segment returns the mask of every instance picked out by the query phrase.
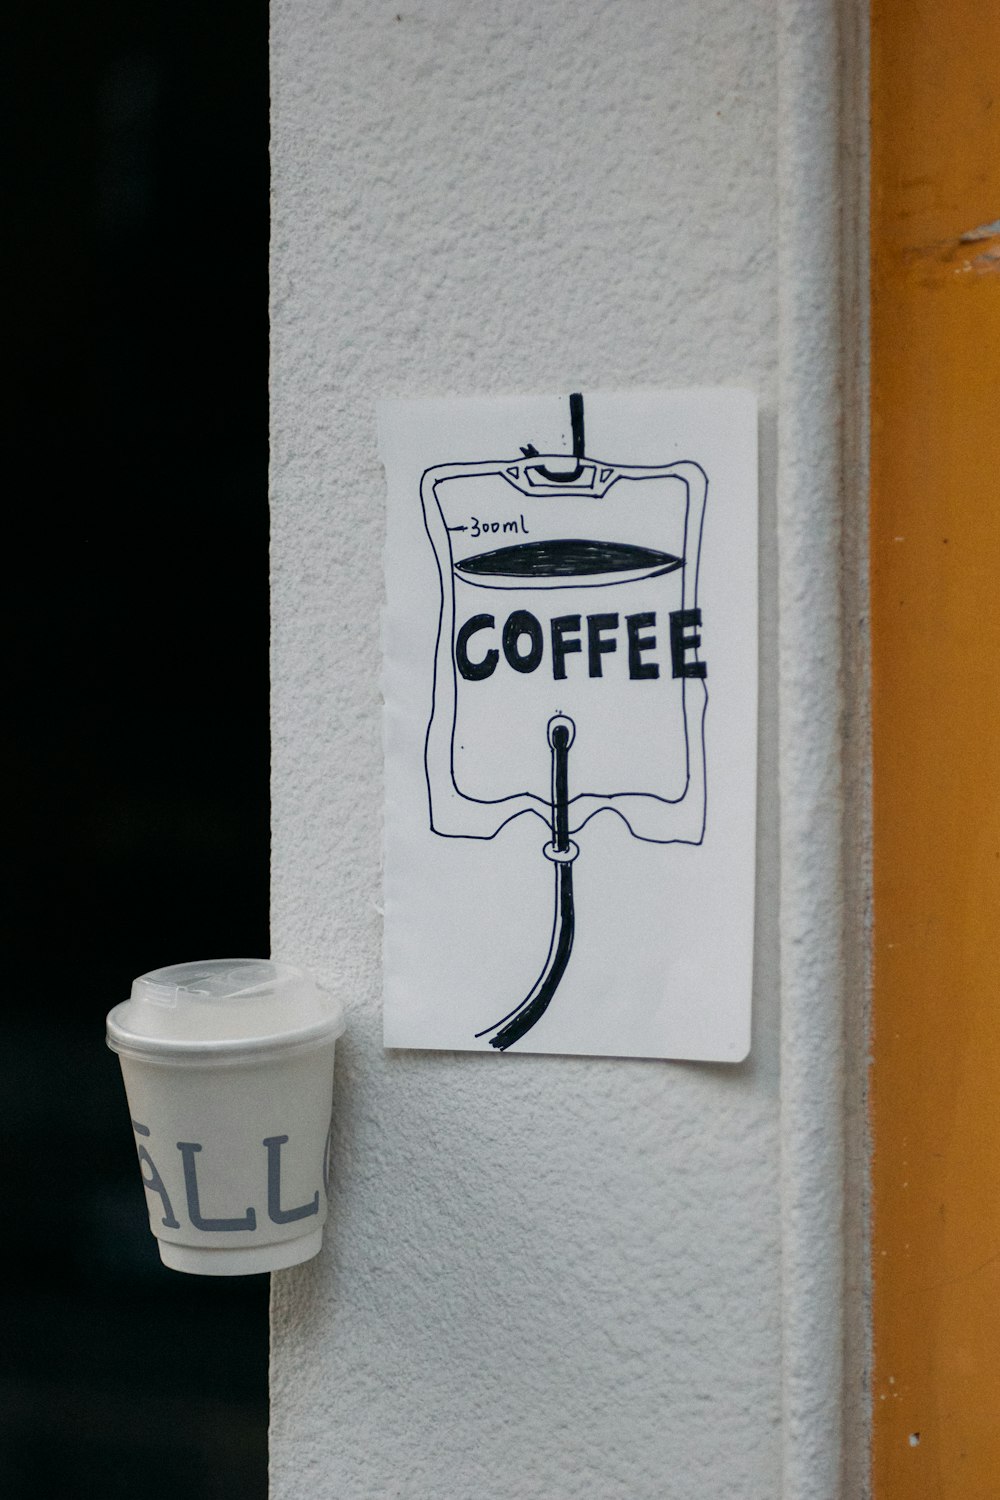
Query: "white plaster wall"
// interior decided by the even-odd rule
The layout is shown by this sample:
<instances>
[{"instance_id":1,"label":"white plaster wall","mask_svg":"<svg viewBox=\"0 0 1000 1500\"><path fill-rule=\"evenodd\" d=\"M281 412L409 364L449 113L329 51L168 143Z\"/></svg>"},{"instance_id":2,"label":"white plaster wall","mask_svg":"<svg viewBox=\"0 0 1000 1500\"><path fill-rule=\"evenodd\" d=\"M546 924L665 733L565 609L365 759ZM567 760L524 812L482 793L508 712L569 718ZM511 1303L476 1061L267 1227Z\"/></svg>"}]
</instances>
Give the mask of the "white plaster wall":
<instances>
[{"instance_id":1,"label":"white plaster wall","mask_svg":"<svg viewBox=\"0 0 1000 1500\"><path fill-rule=\"evenodd\" d=\"M829 0L495 0L280 0L273 6L273 952L313 967L349 1004L349 1032L338 1050L332 1214L326 1251L308 1266L273 1277L272 1486L273 1499L544 1500L834 1499L840 1476L841 1212L839 653L837 33ZM762 398L762 675L757 947L753 1054L741 1067L534 1057L383 1053L380 1036L381 725L378 683L384 484L375 449L376 397L718 383L752 385Z\"/></svg>"}]
</instances>

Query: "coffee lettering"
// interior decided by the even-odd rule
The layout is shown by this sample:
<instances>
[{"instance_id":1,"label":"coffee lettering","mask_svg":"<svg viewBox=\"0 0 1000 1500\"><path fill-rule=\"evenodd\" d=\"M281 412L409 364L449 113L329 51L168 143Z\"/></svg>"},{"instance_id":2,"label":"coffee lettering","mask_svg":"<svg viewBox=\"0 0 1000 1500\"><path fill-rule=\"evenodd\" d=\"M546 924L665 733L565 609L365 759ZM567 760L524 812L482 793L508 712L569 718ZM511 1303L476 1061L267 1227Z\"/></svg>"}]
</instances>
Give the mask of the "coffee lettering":
<instances>
[{"instance_id":1,"label":"coffee lettering","mask_svg":"<svg viewBox=\"0 0 1000 1500\"><path fill-rule=\"evenodd\" d=\"M604 654L617 652L617 640L604 638L605 632L616 630L619 624L619 615L615 613L588 615L588 669L590 678L603 676L601 657Z\"/></svg>"},{"instance_id":2,"label":"coffee lettering","mask_svg":"<svg viewBox=\"0 0 1000 1500\"><path fill-rule=\"evenodd\" d=\"M707 674L706 663L687 659L688 652L697 650L701 643L701 635L696 630L702 623L701 608L691 608L672 612L670 616L670 632L672 671L673 678L689 678L704 679Z\"/></svg>"},{"instance_id":3,"label":"coffee lettering","mask_svg":"<svg viewBox=\"0 0 1000 1500\"><path fill-rule=\"evenodd\" d=\"M546 638L543 623L531 612L520 608L509 615L499 636L504 660L515 672L533 674L542 664ZM496 632L495 616L479 613L469 618L456 633L455 662L463 679L480 682L494 675L502 653L494 643L495 634L474 645L474 638L482 632ZM669 618L671 673L674 678L706 678L706 663L689 658L701 646L701 609L673 610ZM656 611L647 611L625 617L628 675L631 680L659 679L661 666L649 655L657 650ZM603 657L618 653L621 621L618 613L599 613L586 616L586 649L587 673L590 678L604 677ZM560 615L550 621L551 669L554 680L566 680L568 673L567 658L583 652L581 615Z\"/></svg>"},{"instance_id":4,"label":"coffee lettering","mask_svg":"<svg viewBox=\"0 0 1000 1500\"><path fill-rule=\"evenodd\" d=\"M512 668L522 673L533 672L541 662L544 642L542 628L534 615L524 610L517 610L510 615L504 627L502 640L505 658ZM520 655L518 644L523 635L529 638L528 652Z\"/></svg>"},{"instance_id":5,"label":"coffee lettering","mask_svg":"<svg viewBox=\"0 0 1000 1500\"><path fill-rule=\"evenodd\" d=\"M654 635L640 636L639 631L656 624L656 616L654 612L645 612L627 616L629 676L633 679L650 679L659 677L659 667L657 663L641 661L642 655L656 647L656 639Z\"/></svg>"},{"instance_id":6,"label":"coffee lettering","mask_svg":"<svg viewBox=\"0 0 1000 1500\"><path fill-rule=\"evenodd\" d=\"M489 677L495 669L499 658L497 650L492 648L488 650L482 660L478 662L471 661L468 654L468 647L470 639L474 634L484 629L493 627L495 623L494 616L486 614L480 614L472 617L460 628L456 640L456 662L462 676L469 681L482 680Z\"/></svg>"},{"instance_id":7,"label":"coffee lettering","mask_svg":"<svg viewBox=\"0 0 1000 1500\"><path fill-rule=\"evenodd\" d=\"M582 646L579 640L566 637L571 632L580 632L581 618L579 614L556 617L551 622L552 653L553 661L553 677L557 680L565 679L567 675L565 661L566 655L582 652Z\"/></svg>"}]
</instances>

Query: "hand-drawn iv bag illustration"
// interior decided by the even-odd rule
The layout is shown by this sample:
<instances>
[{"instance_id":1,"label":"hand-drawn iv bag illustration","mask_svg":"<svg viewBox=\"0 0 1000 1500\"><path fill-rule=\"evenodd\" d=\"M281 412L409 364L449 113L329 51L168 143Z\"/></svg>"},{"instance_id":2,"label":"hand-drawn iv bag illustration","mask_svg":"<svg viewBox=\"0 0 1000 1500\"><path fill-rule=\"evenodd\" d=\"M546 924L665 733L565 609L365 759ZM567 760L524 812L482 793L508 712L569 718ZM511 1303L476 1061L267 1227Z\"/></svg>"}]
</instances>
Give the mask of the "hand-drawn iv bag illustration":
<instances>
[{"instance_id":1,"label":"hand-drawn iv bag illustration","mask_svg":"<svg viewBox=\"0 0 1000 1500\"><path fill-rule=\"evenodd\" d=\"M475 1034L503 1052L524 1038L552 1004L571 961L577 925L588 919L574 899L574 863L586 857L585 825L604 810L616 814L634 839L656 844L701 845L706 829L706 742L709 666L702 635L711 640L697 592L708 477L693 460L644 467L587 452L584 395L569 396L571 452L540 453L528 440L517 458L435 465L423 473L420 489L424 520L440 576L441 603L424 757L431 831L442 838L494 841L515 818L534 814L547 828L538 853L553 865L554 905L550 944L535 980L510 997L505 1013Z\"/></svg>"}]
</instances>

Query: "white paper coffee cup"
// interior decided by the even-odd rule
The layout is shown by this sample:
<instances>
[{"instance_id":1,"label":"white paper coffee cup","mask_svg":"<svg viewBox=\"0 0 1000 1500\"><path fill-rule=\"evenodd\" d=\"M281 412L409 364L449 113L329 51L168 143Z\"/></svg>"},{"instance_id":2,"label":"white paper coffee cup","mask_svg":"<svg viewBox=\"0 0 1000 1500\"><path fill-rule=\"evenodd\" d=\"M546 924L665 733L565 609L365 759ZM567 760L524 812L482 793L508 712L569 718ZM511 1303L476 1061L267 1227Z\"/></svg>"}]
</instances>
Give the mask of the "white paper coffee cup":
<instances>
[{"instance_id":1,"label":"white paper coffee cup","mask_svg":"<svg viewBox=\"0 0 1000 1500\"><path fill-rule=\"evenodd\" d=\"M319 1252L327 1210L328 1153L335 1045L344 1028L343 1007L300 970L267 960L212 960L156 970L134 981L131 997L107 1017L107 1042L120 1059L153 1233L165 1265L195 1274L232 1275L274 1270L296 1265Z\"/></svg>"}]
</instances>

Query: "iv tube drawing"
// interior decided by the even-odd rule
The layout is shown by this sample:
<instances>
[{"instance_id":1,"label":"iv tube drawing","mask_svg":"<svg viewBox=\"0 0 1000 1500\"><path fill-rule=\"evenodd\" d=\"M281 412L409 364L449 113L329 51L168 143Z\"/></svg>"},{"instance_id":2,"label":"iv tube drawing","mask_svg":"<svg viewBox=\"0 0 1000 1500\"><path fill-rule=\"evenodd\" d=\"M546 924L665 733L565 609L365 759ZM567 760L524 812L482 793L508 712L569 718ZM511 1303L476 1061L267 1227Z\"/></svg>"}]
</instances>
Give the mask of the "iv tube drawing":
<instances>
[{"instance_id":1,"label":"iv tube drawing","mask_svg":"<svg viewBox=\"0 0 1000 1500\"><path fill-rule=\"evenodd\" d=\"M494 1031L489 1045L502 1052L524 1036L544 1014L562 979L570 959L575 933L575 914L572 867L580 848L569 836L568 758L575 734L575 724L565 715L556 715L549 721L547 735L552 754L552 839L544 848L543 853L555 865L555 910L549 952L541 973L525 999L497 1023L476 1034L478 1038Z\"/></svg>"}]
</instances>

